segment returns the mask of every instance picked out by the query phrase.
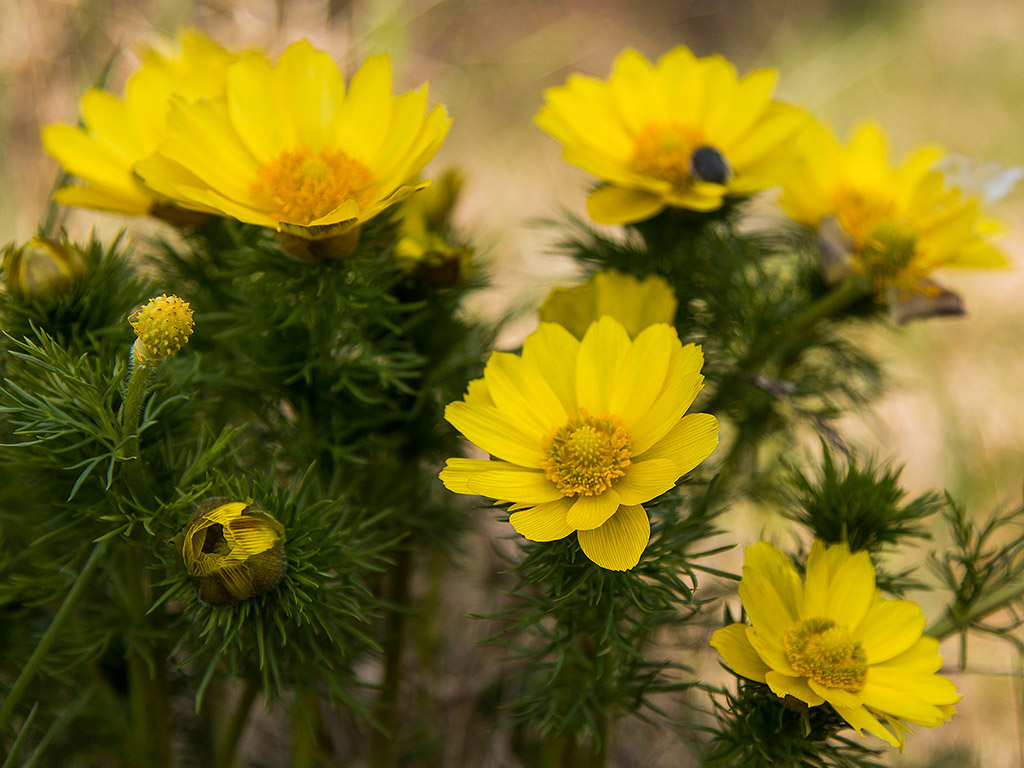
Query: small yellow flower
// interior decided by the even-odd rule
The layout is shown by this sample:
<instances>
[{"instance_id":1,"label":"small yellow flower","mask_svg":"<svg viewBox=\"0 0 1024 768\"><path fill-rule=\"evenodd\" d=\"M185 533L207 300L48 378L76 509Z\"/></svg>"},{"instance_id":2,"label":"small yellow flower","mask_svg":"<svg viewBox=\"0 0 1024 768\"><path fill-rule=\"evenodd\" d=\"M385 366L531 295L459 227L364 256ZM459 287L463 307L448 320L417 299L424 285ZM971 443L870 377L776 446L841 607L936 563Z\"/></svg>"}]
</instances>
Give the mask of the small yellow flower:
<instances>
[{"instance_id":1,"label":"small yellow flower","mask_svg":"<svg viewBox=\"0 0 1024 768\"><path fill-rule=\"evenodd\" d=\"M762 541L747 547L739 592L743 607L753 626L733 624L715 632L711 642L736 674L768 685L779 698L791 696L812 707L828 703L853 729L869 731L902 750L908 723L934 728L950 718L960 697L950 681L936 674L942 663L936 639L922 635L926 623L920 607L911 601L883 599L875 585L875 571L867 551L851 553L846 543L828 546L815 540L806 564L806 581L802 581L792 561L773 545ZM893 729L886 729L879 717Z\"/></svg>"},{"instance_id":2,"label":"small yellow flower","mask_svg":"<svg viewBox=\"0 0 1024 768\"><path fill-rule=\"evenodd\" d=\"M9 247L2 256L4 282L9 292L17 298L35 301L56 297L66 292L71 285L86 272L87 266L84 254L76 247L65 240L57 241L36 235L21 247Z\"/></svg>"},{"instance_id":3,"label":"small yellow flower","mask_svg":"<svg viewBox=\"0 0 1024 768\"><path fill-rule=\"evenodd\" d=\"M42 130L43 146L79 184L62 187L53 195L57 203L128 214L160 213L164 201L143 185L134 172L134 164L154 153L164 136L168 103L173 93L190 100L215 97L223 92L227 66L236 56L214 42L194 32L184 32L179 39L179 51L170 57L151 49L145 52L143 66L128 79L123 100L101 89L89 89L80 101L83 126L51 125Z\"/></svg>"},{"instance_id":4,"label":"small yellow flower","mask_svg":"<svg viewBox=\"0 0 1024 768\"><path fill-rule=\"evenodd\" d=\"M397 209L398 240L395 246L395 256L408 273L425 282L440 285L453 285L469 277L472 271L473 250L468 245L450 242L451 215L464 183L459 171L448 170L429 186L406 199Z\"/></svg>"},{"instance_id":5,"label":"small yellow flower","mask_svg":"<svg viewBox=\"0 0 1024 768\"><path fill-rule=\"evenodd\" d=\"M176 98L168 118L167 135L157 155L135 167L148 186L185 208L229 216L309 240L346 237L368 220L430 183L413 180L440 147L450 123L441 105L427 112L427 86L397 97L392 95L390 63L386 54L368 58L347 86L334 60L303 40L288 46L275 65L257 53L244 54L228 70L225 98L191 102Z\"/></svg>"},{"instance_id":6,"label":"small yellow flower","mask_svg":"<svg viewBox=\"0 0 1024 768\"><path fill-rule=\"evenodd\" d=\"M772 69L755 70L740 79L731 63L719 56L697 59L688 48L679 45L653 65L632 48L618 55L608 82L574 74L565 85L545 91L546 104L534 119L538 126L564 145L563 158L607 182L589 195L587 204L590 217L601 224L624 224L649 219L668 207L708 212L720 208L727 197L746 196L777 184L792 161L791 139L805 120L805 112L771 99L778 73Z\"/></svg>"},{"instance_id":7,"label":"small yellow flower","mask_svg":"<svg viewBox=\"0 0 1024 768\"><path fill-rule=\"evenodd\" d=\"M464 400L448 404L444 417L469 440L494 457L490 460L450 458L440 476L448 490L512 502L510 524L529 541L555 541L576 532L582 552L600 567L626 571L637 564L650 536L650 522L642 504L672 489L679 478L702 462L718 444L718 422L712 414L685 414L702 386L702 354L698 345L682 345L674 328L664 324L651 325L631 341L625 327L607 315L591 325L581 342L560 325L545 322L525 340L522 355L494 352L486 365L484 378L471 382Z\"/></svg>"},{"instance_id":8,"label":"small yellow flower","mask_svg":"<svg viewBox=\"0 0 1024 768\"><path fill-rule=\"evenodd\" d=\"M182 547L182 555L186 569L192 578L200 600L213 607L223 607L268 591L280 582L286 569L284 528L275 518L253 505L221 498L209 500L200 505L186 527Z\"/></svg>"},{"instance_id":9,"label":"small yellow flower","mask_svg":"<svg viewBox=\"0 0 1024 768\"><path fill-rule=\"evenodd\" d=\"M964 196L958 189L950 187L935 164L944 153L931 145L914 150L900 165L891 165L885 135L878 125L866 122L858 127L845 147L821 124L811 124L801 136L802 168L784 183L780 204L790 218L824 234L834 227L843 244L831 247L849 260L849 269L870 278L876 290L892 289L900 296L937 295L940 291L927 277L938 268L988 269L1008 266L1008 258L990 239L1003 230L999 223L983 214L979 200Z\"/></svg>"},{"instance_id":10,"label":"small yellow flower","mask_svg":"<svg viewBox=\"0 0 1024 768\"><path fill-rule=\"evenodd\" d=\"M189 304L176 296L160 295L134 311L129 317L129 321L136 333L137 340L133 347L135 358L141 364L158 364L181 349L187 342L194 328L193 312Z\"/></svg>"},{"instance_id":11,"label":"small yellow flower","mask_svg":"<svg viewBox=\"0 0 1024 768\"><path fill-rule=\"evenodd\" d=\"M608 270L596 273L584 284L570 288L556 288L550 292L539 310L540 321L560 324L577 338L582 339L590 325L604 315L609 315L623 325L631 338L635 338L642 330L656 323L674 324L677 301L671 286L659 275L650 275L642 280L616 271Z\"/></svg>"}]
</instances>

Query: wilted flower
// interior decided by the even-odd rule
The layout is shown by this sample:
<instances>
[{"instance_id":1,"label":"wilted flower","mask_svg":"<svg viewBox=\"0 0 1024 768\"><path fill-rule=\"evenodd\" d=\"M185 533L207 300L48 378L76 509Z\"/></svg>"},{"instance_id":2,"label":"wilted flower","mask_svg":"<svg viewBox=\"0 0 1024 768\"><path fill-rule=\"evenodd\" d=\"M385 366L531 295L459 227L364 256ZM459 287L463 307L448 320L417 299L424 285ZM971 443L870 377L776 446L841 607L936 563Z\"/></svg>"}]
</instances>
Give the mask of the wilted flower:
<instances>
[{"instance_id":1,"label":"wilted flower","mask_svg":"<svg viewBox=\"0 0 1024 768\"><path fill-rule=\"evenodd\" d=\"M779 204L792 219L818 231L822 244L827 278L836 283L852 272L868 277L877 291L890 293L898 319L931 314L954 314L962 310L958 299L929 279L934 271L941 268L984 269L1006 267L1009 263L1005 253L991 242L1002 230L1001 224L982 213L980 201L949 185L936 164L944 153L931 145L914 150L898 167L890 164L886 139L881 127L867 122L859 126L846 146L840 145L825 127L813 123L802 135L800 144L803 157L802 168L785 182Z\"/></svg>"},{"instance_id":2,"label":"wilted flower","mask_svg":"<svg viewBox=\"0 0 1024 768\"><path fill-rule=\"evenodd\" d=\"M650 521L642 505L673 488L679 478L702 462L718 444L718 422L712 414L685 414L702 386L702 352L696 344L682 345L673 326L653 324L632 340L623 326L608 315L593 323L580 342L559 324L545 323L525 340L522 355L492 352L482 379L471 381L463 401L448 404L444 417L474 444L493 456L494 460L450 458L440 476L449 491L477 494L512 503L510 523L526 539L543 542L557 540L576 532L583 553L604 569L625 570L635 567L650 538Z\"/></svg>"},{"instance_id":3,"label":"wilted flower","mask_svg":"<svg viewBox=\"0 0 1024 768\"><path fill-rule=\"evenodd\" d=\"M170 57L150 48L145 52L142 67L127 80L123 100L101 89L89 89L80 100L82 127L60 124L47 126L41 133L44 147L78 183L58 189L53 197L57 203L128 214L158 213L174 219L174 212L166 209L166 202L140 182L134 171L135 163L153 154L164 137L168 107L172 94L187 100L216 97L223 93L227 66L236 56L214 42L195 32L184 32L179 41L180 51Z\"/></svg>"},{"instance_id":4,"label":"wilted flower","mask_svg":"<svg viewBox=\"0 0 1024 768\"><path fill-rule=\"evenodd\" d=\"M36 301L55 297L65 293L72 284L86 272L87 266L84 254L75 246L64 240L57 241L37 235L20 247L11 246L2 254L2 263L4 282L9 292L17 298Z\"/></svg>"},{"instance_id":5,"label":"wilted flower","mask_svg":"<svg viewBox=\"0 0 1024 768\"><path fill-rule=\"evenodd\" d=\"M427 111L427 86L397 97L392 95L390 62L386 54L367 58L348 85L331 57L303 40L289 46L274 65L263 54L245 53L228 70L225 98L191 102L176 98L168 118L167 135L157 155L135 167L148 186L183 207L232 217L308 240L343 239L353 245L358 227L427 184L413 180L440 147L450 123L442 106Z\"/></svg>"},{"instance_id":6,"label":"wilted flower","mask_svg":"<svg viewBox=\"0 0 1024 768\"><path fill-rule=\"evenodd\" d=\"M779 698L791 696L812 707L828 703L853 728L870 732L902 749L908 724L935 727L950 719L960 698L952 682L936 674L941 666L937 640L923 635L925 620L920 607L911 601L883 599L875 586L875 571L867 551L851 553L845 543L829 546L815 540L806 564L806 578L803 582L793 562L773 545L762 541L747 547L739 595L752 626L736 623L716 631L711 642L736 674L768 685ZM886 729L879 717L893 729Z\"/></svg>"},{"instance_id":7,"label":"wilted flower","mask_svg":"<svg viewBox=\"0 0 1024 768\"><path fill-rule=\"evenodd\" d=\"M194 328L193 312L189 304L176 296L160 295L136 310L130 315L129 320L138 337L133 347L135 358L140 364L155 364L161 362L181 349L187 342Z\"/></svg>"},{"instance_id":8,"label":"wilted flower","mask_svg":"<svg viewBox=\"0 0 1024 768\"><path fill-rule=\"evenodd\" d=\"M182 550L184 564L194 583L200 601L215 607L226 606L271 590L281 581L286 568L284 527L273 517L254 505L218 497L200 505L185 529Z\"/></svg>"},{"instance_id":9,"label":"wilted flower","mask_svg":"<svg viewBox=\"0 0 1024 768\"><path fill-rule=\"evenodd\" d=\"M778 75L774 69L755 70L740 79L731 63L719 56L697 59L688 48L679 45L653 65L632 48L618 55L608 82L574 74L565 85L545 91L546 104L535 118L536 124L564 145L563 158L607 182L589 195L587 205L590 216L601 224L623 224L649 219L668 207L708 212L720 208L728 197L743 197L777 184L794 159L790 140L807 118L804 112L770 98Z\"/></svg>"},{"instance_id":10,"label":"wilted flower","mask_svg":"<svg viewBox=\"0 0 1024 768\"><path fill-rule=\"evenodd\" d=\"M650 275L642 280L613 270L607 270L594 274L586 283L570 288L556 288L550 292L539 310L540 321L560 324L577 338L582 339L590 325L604 315L609 315L623 325L630 337L634 338L647 327L656 323L674 324L678 301L670 285L660 275Z\"/></svg>"}]
</instances>

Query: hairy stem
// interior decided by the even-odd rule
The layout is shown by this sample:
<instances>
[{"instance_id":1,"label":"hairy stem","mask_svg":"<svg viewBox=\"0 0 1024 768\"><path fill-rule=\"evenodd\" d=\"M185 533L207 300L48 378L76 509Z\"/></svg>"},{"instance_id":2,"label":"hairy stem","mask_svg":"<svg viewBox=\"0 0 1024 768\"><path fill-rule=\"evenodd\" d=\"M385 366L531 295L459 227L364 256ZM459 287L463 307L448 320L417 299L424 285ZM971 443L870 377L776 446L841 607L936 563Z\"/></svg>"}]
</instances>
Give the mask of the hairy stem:
<instances>
[{"instance_id":1,"label":"hairy stem","mask_svg":"<svg viewBox=\"0 0 1024 768\"><path fill-rule=\"evenodd\" d=\"M954 604L943 617L926 630L925 634L941 640L957 632L967 629L974 623L1024 597L1024 580L1019 580L1001 589L984 595L967 607Z\"/></svg>"}]
</instances>

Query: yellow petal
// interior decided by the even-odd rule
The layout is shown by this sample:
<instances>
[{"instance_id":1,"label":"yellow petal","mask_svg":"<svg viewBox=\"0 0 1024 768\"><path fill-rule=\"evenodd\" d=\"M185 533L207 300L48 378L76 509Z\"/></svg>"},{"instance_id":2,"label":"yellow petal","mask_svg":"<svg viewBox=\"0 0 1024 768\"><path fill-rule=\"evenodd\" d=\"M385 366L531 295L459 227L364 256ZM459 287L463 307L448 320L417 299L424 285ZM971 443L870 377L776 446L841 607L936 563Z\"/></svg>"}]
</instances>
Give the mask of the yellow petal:
<instances>
[{"instance_id":1,"label":"yellow petal","mask_svg":"<svg viewBox=\"0 0 1024 768\"><path fill-rule=\"evenodd\" d=\"M930 727L938 726L947 719L944 712L937 707L937 703L946 704L959 700L954 685L949 681L936 675L920 676L878 676L870 669L868 678L858 695L866 706L872 709L909 722ZM933 703L925 696L937 696L940 700Z\"/></svg>"},{"instance_id":2,"label":"yellow petal","mask_svg":"<svg viewBox=\"0 0 1024 768\"><path fill-rule=\"evenodd\" d=\"M148 194L141 194L137 196L125 195L95 187L73 185L62 187L54 192L53 200L57 203L62 205L80 207L129 215L142 215L148 212L152 199Z\"/></svg>"},{"instance_id":3,"label":"yellow petal","mask_svg":"<svg viewBox=\"0 0 1024 768\"><path fill-rule=\"evenodd\" d=\"M576 361L579 352L580 342L562 326L551 323L542 323L538 329L527 337L523 347L522 357L538 370L543 371L546 380L561 402L566 411L576 410L577 402L575 387Z\"/></svg>"},{"instance_id":4,"label":"yellow petal","mask_svg":"<svg viewBox=\"0 0 1024 768\"><path fill-rule=\"evenodd\" d=\"M579 544L585 555L596 564L605 569L619 571L629 570L638 564L640 558L650 539L650 522L644 507L638 506L620 506L617 510L606 522L596 529L577 531Z\"/></svg>"},{"instance_id":5,"label":"yellow petal","mask_svg":"<svg viewBox=\"0 0 1024 768\"><path fill-rule=\"evenodd\" d=\"M372 157L383 142L392 119L393 99L391 92L391 79L390 60L386 54L368 57L350 81L348 93L341 111L341 118L338 124L337 140L339 145L346 148L352 156L360 159Z\"/></svg>"},{"instance_id":6,"label":"yellow petal","mask_svg":"<svg viewBox=\"0 0 1024 768\"><path fill-rule=\"evenodd\" d=\"M850 692L840 688L832 688L818 683L812 679L808 679L807 682L811 690L835 707L856 708L862 705L862 702L856 693Z\"/></svg>"},{"instance_id":7,"label":"yellow petal","mask_svg":"<svg viewBox=\"0 0 1024 768\"><path fill-rule=\"evenodd\" d=\"M545 475L542 470L525 468L499 461L453 458L447 461L445 469L439 475L446 488L454 492L485 496L495 499L525 504L536 504L558 500L564 496Z\"/></svg>"},{"instance_id":8,"label":"yellow petal","mask_svg":"<svg viewBox=\"0 0 1024 768\"><path fill-rule=\"evenodd\" d=\"M875 570L867 551L860 551L852 554L838 569L829 587L823 617L835 620L838 625L853 629L859 625L876 596L875 583Z\"/></svg>"},{"instance_id":9,"label":"yellow petal","mask_svg":"<svg viewBox=\"0 0 1024 768\"><path fill-rule=\"evenodd\" d=\"M806 583L804 593L803 615L807 617L826 617L829 588L835 577L838 570L850 557L849 547L842 543L829 546L817 538L813 544L806 562ZM847 625L850 630L854 629Z\"/></svg>"},{"instance_id":10,"label":"yellow petal","mask_svg":"<svg viewBox=\"0 0 1024 768\"><path fill-rule=\"evenodd\" d=\"M806 680L801 677L791 677L776 671L768 671L765 676L766 681L773 693L782 698L787 695L792 696L804 702L810 706L817 706L823 704L825 700L811 689Z\"/></svg>"},{"instance_id":11,"label":"yellow petal","mask_svg":"<svg viewBox=\"0 0 1024 768\"><path fill-rule=\"evenodd\" d=\"M800 608L803 596L803 586L791 560L777 548L766 542L758 542L747 547L739 593L744 609L758 633L768 637L776 638L779 644L787 631L800 620Z\"/></svg>"},{"instance_id":12,"label":"yellow petal","mask_svg":"<svg viewBox=\"0 0 1024 768\"><path fill-rule=\"evenodd\" d=\"M873 664L872 668L878 670L901 670L905 672L932 673L938 671L942 665L942 658L939 654L939 643L934 637L922 636L907 650L896 656L877 664Z\"/></svg>"},{"instance_id":13,"label":"yellow petal","mask_svg":"<svg viewBox=\"0 0 1024 768\"><path fill-rule=\"evenodd\" d=\"M548 384L544 375L527 359L509 353L493 352L488 360L484 374L490 394L497 408L510 418L529 424L531 428L543 434L547 434L568 422L568 415L559 398Z\"/></svg>"},{"instance_id":14,"label":"yellow petal","mask_svg":"<svg viewBox=\"0 0 1024 768\"><path fill-rule=\"evenodd\" d=\"M747 631L747 637L748 641L765 663L774 670L789 677L798 677L797 671L793 670L785 654L782 643L782 637L777 637L767 632L759 632L754 626L748 626Z\"/></svg>"},{"instance_id":15,"label":"yellow petal","mask_svg":"<svg viewBox=\"0 0 1024 768\"><path fill-rule=\"evenodd\" d=\"M326 146L332 145L342 119L341 110L345 95L344 81L336 63L327 53L316 49L307 41L301 40L288 46L282 54L273 70L274 89L263 95L277 102L277 122L291 126L293 144L286 149L308 148L317 151ZM372 121L374 116L366 115L367 121ZM389 90L387 96L389 103L391 95Z\"/></svg>"},{"instance_id":16,"label":"yellow petal","mask_svg":"<svg viewBox=\"0 0 1024 768\"><path fill-rule=\"evenodd\" d=\"M609 407L610 412L620 416L628 430L645 416L662 389L673 349L680 345L675 328L665 324L657 324L646 328L633 340L614 374Z\"/></svg>"},{"instance_id":17,"label":"yellow petal","mask_svg":"<svg viewBox=\"0 0 1024 768\"><path fill-rule=\"evenodd\" d=\"M766 675L771 669L760 657L747 638L747 626L742 624L733 624L717 630L713 634L710 644L718 651L729 666L737 675L762 683L766 682Z\"/></svg>"},{"instance_id":18,"label":"yellow petal","mask_svg":"<svg viewBox=\"0 0 1024 768\"><path fill-rule=\"evenodd\" d=\"M497 408L480 404L469 404L462 402L453 402L446 407L445 418L470 441L488 453L515 464L526 467L538 467L544 456L541 450L541 434L524 431L523 425L515 422Z\"/></svg>"},{"instance_id":19,"label":"yellow petal","mask_svg":"<svg viewBox=\"0 0 1024 768\"><path fill-rule=\"evenodd\" d=\"M241 140L256 159L265 164L279 157L284 151L295 147L295 138L290 125L283 115L275 93L271 90L272 76L271 63L261 54L254 52L246 52L228 69L226 92L227 107L231 123Z\"/></svg>"},{"instance_id":20,"label":"yellow petal","mask_svg":"<svg viewBox=\"0 0 1024 768\"><path fill-rule=\"evenodd\" d=\"M866 730L888 742L891 746L902 748L900 740L886 729L864 706L856 709L850 709L842 707L835 707L836 712L851 726L858 731Z\"/></svg>"},{"instance_id":21,"label":"yellow petal","mask_svg":"<svg viewBox=\"0 0 1024 768\"><path fill-rule=\"evenodd\" d=\"M563 498L556 501L538 505L530 508L514 512L510 516L509 521L518 534L531 541L544 542L559 540L571 534L575 529L565 521L573 499Z\"/></svg>"},{"instance_id":22,"label":"yellow petal","mask_svg":"<svg viewBox=\"0 0 1024 768\"><path fill-rule=\"evenodd\" d=\"M669 459L675 463L680 476L690 471L707 458L719 444L718 420L710 414L698 413L686 415L661 439L650 449L638 457L645 461L653 459Z\"/></svg>"},{"instance_id":23,"label":"yellow petal","mask_svg":"<svg viewBox=\"0 0 1024 768\"><path fill-rule=\"evenodd\" d=\"M596 496L580 496L576 498L567 515L567 523L577 530L590 530L600 527L616 512L620 504L620 498L616 490L610 489Z\"/></svg>"},{"instance_id":24,"label":"yellow petal","mask_svg":"<svg viewBox=\"0 0 1024 768\"><path fill-rule=\"evenodd\" d=\"M610 185L605 185L591 192L587 200L587 210L590 217L598 224L613 225L634 223L652 218L664 209L665 203L661 197L643 190L631 189Z\"/></svg>"},{"instance_id":25,"label":"yellow petal","mask_svg":"<svg viewBox=\"0 0 1024 768\"><path fill-rule=\"evenodd\" d=\"M654 499L674 487L679 477L679 473L675 463L666 459L652 459L632 463L625 471L625 475L614 482L614 489L619 495L622 504L630 505L639 504Z\"/></svg>"},{"instance_id":26,"label":"yellow petal","mask_svg":"<svg viewBox=\"0 0 1024 768\"><path fill-rule=\"evenodd\" d=\"M865 653L868 664L875 664L886 661L908 650L921 638L926 623L921 607L914 603L904 600L880 600L871 606L858 627L853 628L853 638L860 642Z\"/></svg>"},{"instance_id":27,"label":"yellow petal","mask_svg":"<svg viewBox=\"0 0 1024 768\"><path fill-rule=\"evenodd\" d=\"M661 440L678 422L692 403L703 385L703 377L700 372L703 362L703 355L700 346L689 344L673 350L663 388L644 416L635 423L629 431L633 440L632 454L640 456Z\"/></svg>"},{"instance_id":28,"label":"yellow petal","mask_svg":"<svg viewBox=\"0 0 1024 768\"><path fill-rule=\"evenodd\" d=\"M579 407L584 408L593 416L599 416L609 412L613 382L621 361L630 347L629 337L622 325L610 317L606 316L591 325L581 343L576 362L576 391Z\"/></svg>"}]
</instances>

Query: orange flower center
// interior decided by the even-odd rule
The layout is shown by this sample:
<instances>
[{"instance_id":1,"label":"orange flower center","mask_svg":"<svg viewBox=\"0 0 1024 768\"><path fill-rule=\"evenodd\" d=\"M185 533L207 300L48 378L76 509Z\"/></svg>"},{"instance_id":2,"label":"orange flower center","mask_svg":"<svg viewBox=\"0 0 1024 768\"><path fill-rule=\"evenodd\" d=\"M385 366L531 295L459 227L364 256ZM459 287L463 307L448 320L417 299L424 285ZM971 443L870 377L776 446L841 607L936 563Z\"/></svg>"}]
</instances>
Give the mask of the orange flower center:
<instances>
[{"instance_id":1,"label":"orange flower center","mask_svg":"<svg viewBox=\"0 0 1024 768\"><path fill-rule=\"evenodd\" d=\"M860 642L853 639L848 629L837 625L833 620L824 618L809 618L792 627L782 638L785 657L795 672L824 686L854 692L859 691L864 687L868 667L865 653Z\"/></svg>"},{"instance_id":2,"label":"orange flower center","mask_svg":"<svg viewBox=\"0 0 1024 768\"><path fill-rule=\"evenodd\" d=\"M871 230L882 222L894 218L897 213L897 205L894 200L881 198L876 195L867 194L858 188L843 186L833 192L833 206L836 213L836 219L845 232L852 238L858 247L863 245Z\"/></svg>"},{"instance_id":3,"label":"orange flower center","mask_svg":"<svg viewBox=\"0 0 1024 768\"><path fill-rule=\"evenodd\" d=\"M557 429L544 441L545 459L540 462L540 467L546 471L547 476L565 496L592 496L601 494L610 487L615 479L623 476L631 461L631 438L619 417L606 414L601 417L592 417L582 408L572 415L566 425Z\"/></svg>"},{"instance_id":4,"label":"orange flower center","mask_svg":"<svg viewBox=\"0 0 1024 768\"><path fill-rule=\"evenodd\" d=\"M323 149L315 153L308 149L302 148L295 151L286 151L277 158L261 165L257 172L258 180L252 184L252 192L277 220L304 225L308 225L349 200L355 200L361 208L365 203L372 176L367 167L342 151Z\"/></svg>"},{"instance_id":5,"label":"orange flower center","mask_svg":"<svg viewBox=\"0 0 1024 768\"><path fill-rule=\"evenodd\" d=\"M725 159L717 149L704 144L702 134L698 129L673 123L668 125L652 124L645 127L634 137L634 149L630 167L637 173L666 181L676 190L686 189L694 180L699 180L723 184L728 178L729 170Z\"/></svg>"}]
</instances>

